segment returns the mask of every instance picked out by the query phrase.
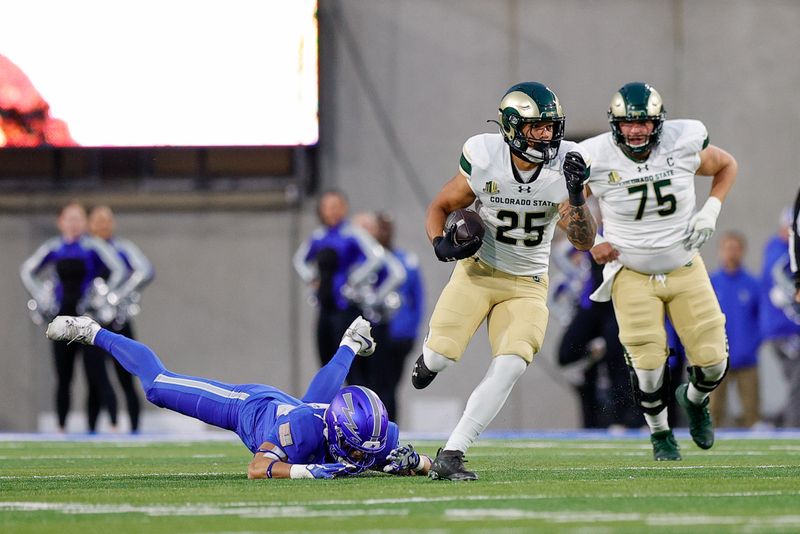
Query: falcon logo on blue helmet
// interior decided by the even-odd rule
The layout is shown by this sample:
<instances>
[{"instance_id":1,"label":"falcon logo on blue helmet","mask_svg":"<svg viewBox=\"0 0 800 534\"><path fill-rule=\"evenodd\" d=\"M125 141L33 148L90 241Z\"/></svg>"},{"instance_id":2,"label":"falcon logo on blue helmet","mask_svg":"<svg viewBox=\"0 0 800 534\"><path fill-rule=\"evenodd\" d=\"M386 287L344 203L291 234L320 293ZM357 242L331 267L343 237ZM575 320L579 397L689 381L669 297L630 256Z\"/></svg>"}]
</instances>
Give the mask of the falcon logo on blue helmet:
<instances>
[{"instance_id":1,"label":"falcon logo on blue helmet","mask_svg":"<svg viewBox=\"0 0 800 534\"><path fill-rule=\"evenodd\" d=\"M333 399L325 412L324 417L329 450L332 456L338 460L352 464L362 471L372 466L378 458L378 454L386 447L388 426L388 415L384 405L375 392L362 386L348 386L340 390Z\"/></svg>"}]
</instances>

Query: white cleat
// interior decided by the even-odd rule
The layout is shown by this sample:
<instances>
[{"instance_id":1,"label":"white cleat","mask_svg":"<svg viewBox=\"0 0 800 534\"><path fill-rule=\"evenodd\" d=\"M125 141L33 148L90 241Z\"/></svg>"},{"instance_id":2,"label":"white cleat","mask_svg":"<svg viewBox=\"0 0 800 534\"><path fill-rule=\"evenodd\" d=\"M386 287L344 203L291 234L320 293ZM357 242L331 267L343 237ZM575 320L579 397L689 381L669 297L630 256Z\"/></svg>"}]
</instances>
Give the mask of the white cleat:
<instances>
[{"instance_id":1,"label":"white cleat","mask_svg":"<svg viewBox=\"0 0 800 534\"><path fill-rule=\"evenodd\" d=\"M89 317L83 316L79 317L65 316L58 316L47 326L46 335L49 339L56 341L66 341L70 343L77 341L83 344L89 345L93 344L95 337L101 328L99 324Z\"/></svg>"},{"instance_id":2,"label":"white cleat","mask_svg":"<svg viewBox=\"0 0 800 534\"><path fill-rule=\"evenodd\" d=\"M376 344L371 333L371 325L369 321L360 316L353 321L344 334L344 338L351 340L360 348L356 351L359 356L370 356L375 352Z\"/></svg>"}]
</instances>

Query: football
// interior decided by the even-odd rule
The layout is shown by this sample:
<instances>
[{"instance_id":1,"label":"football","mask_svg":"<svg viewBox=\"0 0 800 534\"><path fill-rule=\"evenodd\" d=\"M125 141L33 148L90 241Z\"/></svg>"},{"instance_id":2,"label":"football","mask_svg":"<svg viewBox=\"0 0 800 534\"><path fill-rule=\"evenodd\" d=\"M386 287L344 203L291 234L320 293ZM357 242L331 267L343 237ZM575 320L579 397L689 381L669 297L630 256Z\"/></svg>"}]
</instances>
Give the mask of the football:
<instances>
[{"instance_id":1,"label":"football","mask_svg":"<svg viewBox=\"0 0 800 534\"><path fill-rule=\"evenodd\" d=\"M484 228L483 223L479 215L474 211L467 209L458 209L449 214L445 226L447 232L453 226L455 226L455 231L453 235L454 244L459 245L470 240L476 236L482 240L484 235Z\"/></svg>"}]
</instances>

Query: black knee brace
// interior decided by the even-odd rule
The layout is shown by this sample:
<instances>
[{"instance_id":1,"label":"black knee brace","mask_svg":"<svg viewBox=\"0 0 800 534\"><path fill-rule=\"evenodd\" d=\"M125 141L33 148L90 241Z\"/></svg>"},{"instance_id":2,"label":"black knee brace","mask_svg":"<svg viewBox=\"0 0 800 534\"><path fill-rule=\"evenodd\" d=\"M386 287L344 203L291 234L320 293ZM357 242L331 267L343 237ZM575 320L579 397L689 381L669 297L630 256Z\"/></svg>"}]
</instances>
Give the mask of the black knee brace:
<instances>
[{"instance_id":1,"label":"black knee brace","mask_svg":"<svg viewBox=\"0 0 800 534\"><path fill-rule=\"evenodd\" d=\"M718 380L710 380L706 378L702 367L696 366L691 366L687 368L690 381L698 391L705 393L709 393L718 387L726 375L729 369L729 360L725 359L725 370Z\"/></svg>"},{"instance_id":2,"label":"black knee brace","mask_svg":"<svg viewBox=\"0 0 800 534\"><path fill-rule=\"evenodd\" d=\"M630 378L635 402L640 405L644 413L650 415L657 415L666 408L669 401L670 389L671 382L669 365L665 363L662 384L659 389L654 392L645 392L640 389L638 378L633 367L629 367Z\"/></svg>"}]
</instances>

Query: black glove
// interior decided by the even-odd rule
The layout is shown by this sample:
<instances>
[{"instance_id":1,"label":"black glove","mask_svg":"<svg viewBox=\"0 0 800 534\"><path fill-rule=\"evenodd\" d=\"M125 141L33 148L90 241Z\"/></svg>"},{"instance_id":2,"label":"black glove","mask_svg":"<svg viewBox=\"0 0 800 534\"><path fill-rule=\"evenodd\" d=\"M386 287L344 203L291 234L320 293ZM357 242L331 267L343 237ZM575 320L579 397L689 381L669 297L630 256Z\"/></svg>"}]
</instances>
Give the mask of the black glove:
<instances>
[{"instance_id":1,"label":"black glove","mask_svg":"<svg viewBox=\"0 0 800 534\"><path fill-rule=\"evenodd\" d=\"M470 240L458 245L454 243L453 238L455 231L455 226L452 226L443 237L437 237L433 239L433 244L436 256L440 261L447 262L463 259L472 256L478 251L482 244L482 239L476 235Z\"/></svg>"},{"instance_id":2,"label":"black glove","mask_svg":"<svg viewBox=\"0 0 800 534\"><path fill-rule=\"evenodd\" d=\"M563 173L565 177L566 185L569 195L569 201L572 206L581 206L586 202L583 194L584 184L586 179L587 167L585 161L579 152L571 151L566 154L563 167Z\"/></svg>"}]
</instances>

